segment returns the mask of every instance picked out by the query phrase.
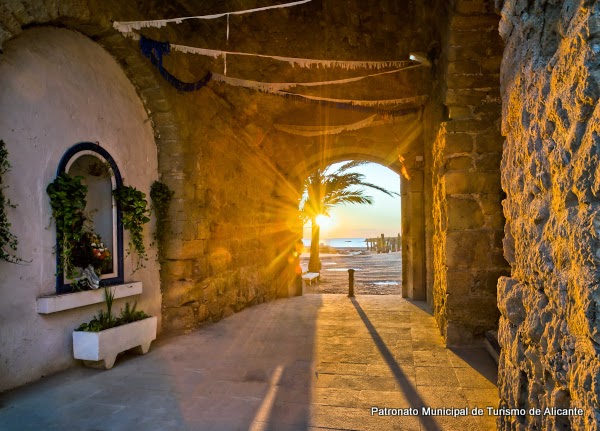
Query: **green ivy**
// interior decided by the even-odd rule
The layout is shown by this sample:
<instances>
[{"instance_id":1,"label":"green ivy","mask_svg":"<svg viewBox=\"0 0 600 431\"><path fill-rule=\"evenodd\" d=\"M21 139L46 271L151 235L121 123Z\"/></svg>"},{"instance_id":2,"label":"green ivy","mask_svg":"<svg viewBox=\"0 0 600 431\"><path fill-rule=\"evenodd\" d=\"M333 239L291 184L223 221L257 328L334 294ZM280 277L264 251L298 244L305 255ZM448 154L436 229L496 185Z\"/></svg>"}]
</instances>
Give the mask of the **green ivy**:
<instances>
[{"instance_id":1,"label":"green ivy","mask_svg":"<svg viewBox=\"0 0 600 431\"><path fill-rule=\"evenodd\" d=\"M8 218L6 212L6 208L15 208L5 196L4 191L3 178L4 174L10 170L11 166L8 160L8 153L4 141L0 140L0 261L4 261L12 263L19 263L23 261L13 253L17 252L18 241L16 236L10 232L11 225L8 221Z\"/></svg>"},{"instance_id":2,"label":"green ivy","mask_svg":"<svg viewBox=\"0 0 600 431\"><path fill-rule=\"evenodd\" d=\"M164 237L166 227L168 219L168 214L170 203L174 194L167 185L156 180L151 186L150 195L152 202L152 206L156 215L156 230L154 234L154 240L157 241L159 247L159 251L162 252L161 241Z\"/></svg>"},{"instance_id":3,"label":"green ivy","mask_svg":"<svg viewBox=\"0 0 600 431\"><path fill-rule=\"evenodd\" d=\"M50 198L50 202L52 210L52 216L56 223L57 238L59 243L60 253L60 265L58 270L64 270L68 279L73 279L74 275L74 266L71 260L72 253L74 248L81 240L84 232L84 223L86 219L84 212L86 205L87 186L81 183L84 178L80 176L72 177L62 172L52 183L48 185L46 191Z\"/></svg>"},{"instance_id":4,"label":"green ivy","mask_svg":"<svg viewBox=\"0 0 600 431\"><path fill-rule=\"evenodd\" d=\"M138 257L134 272L143 267L143 261L147 259L146 251L143 239L143 225L150 221L149 215L148 204L144 193L131 186L122 186L112 192L116 201L119 209L122 213L122 217L123 227L130 232L129 253L134 249Z\"/></svg>"}]
</instances>

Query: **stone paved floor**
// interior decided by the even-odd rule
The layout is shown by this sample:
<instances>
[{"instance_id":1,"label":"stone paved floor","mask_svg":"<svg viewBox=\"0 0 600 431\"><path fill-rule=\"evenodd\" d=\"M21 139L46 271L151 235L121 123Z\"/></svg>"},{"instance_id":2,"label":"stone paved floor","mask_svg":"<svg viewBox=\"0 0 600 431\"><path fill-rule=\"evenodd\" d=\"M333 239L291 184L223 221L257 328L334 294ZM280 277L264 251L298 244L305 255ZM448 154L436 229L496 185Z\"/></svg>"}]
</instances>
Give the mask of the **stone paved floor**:
<instances>
[{"instance_id":1,"label":"stone paved floor","mask_svg":"<svg viewBox=\"0 0 600 431\"><path fill-rule=\"evenodd\" d=\"M404 430L495 430L493 417L406 416L380 417L371 415L371 407L404 408L425 406L467 408L497 406L496 367L483 349L445 350L432 317L422 309L422 304L409 302L398 296L362 296L352 300L342 295L307 295L253 307L190 334L156 341L146 356L124 356L118 358L114 368L108 371L75 368L8 393L0 394L0 430L120 431L219 430Z\"/></svg>"}]
</instances>

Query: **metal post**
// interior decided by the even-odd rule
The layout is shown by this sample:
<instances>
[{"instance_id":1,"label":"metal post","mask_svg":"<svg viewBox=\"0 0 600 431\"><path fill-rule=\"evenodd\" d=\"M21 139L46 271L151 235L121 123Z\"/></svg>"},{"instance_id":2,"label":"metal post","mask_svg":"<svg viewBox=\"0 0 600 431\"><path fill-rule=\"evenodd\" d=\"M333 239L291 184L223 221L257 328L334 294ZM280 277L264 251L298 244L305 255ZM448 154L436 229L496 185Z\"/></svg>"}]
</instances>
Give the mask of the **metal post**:
<instances>
[{"instance_id":1,"label":"metal post","mask_svg":"<svg viewBox=\"0 0 600 431\"><path fill-rule=\"evenodd\" d=\"M354 274L355 270L353 269L348 269L349 277L349 292L348 297L354 297Z\"/></svg>"}]
</instances>

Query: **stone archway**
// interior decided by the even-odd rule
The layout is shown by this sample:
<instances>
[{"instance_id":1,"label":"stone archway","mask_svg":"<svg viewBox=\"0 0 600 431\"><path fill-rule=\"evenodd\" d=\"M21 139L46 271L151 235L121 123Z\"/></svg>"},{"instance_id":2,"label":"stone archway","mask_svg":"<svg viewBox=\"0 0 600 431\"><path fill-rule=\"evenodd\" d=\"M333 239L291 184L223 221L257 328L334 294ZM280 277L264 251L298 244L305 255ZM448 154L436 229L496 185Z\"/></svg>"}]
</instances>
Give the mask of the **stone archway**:
<instances>
[{"instance_id":1,"label":"stone archway","mask_svg":"<svg viewBox=\"0 0 600 431\"><path fill-rule=\"evenodd\" d=\"M286 277L272 272L255 277L230 265L251 262L251 267L264 267L286 253L284 244L261 249L262 234L239 215L245 213L257 214L255 225L283 225L267 201L278 197L279 181L288 179L292 189L298 184L298 172L320 159L321 148L316 144L304 152L294 152L272 139L272 127L284 102L273 96L247 93L215 84L198 95L184 96L169 88L139 53L134 42L125 39L111 28L110 19L141 16L148 12L113 0L104 2L72 2L68 5L51 3L41 6L17 1L0 9L1 41L15 36L23 27L50 23L75 29L93 38L118 59L145 104L154 126L162 178L176 193L172 211L173 224L165 249L165 269L161 275L165 290L167 321L186 323L175 327L191 325L210 317L216 319L253 301L253 294L232 293L226 304L214 305L208 314L201 298L220 296L217 284L235 288L241 273L244 280L266 292L268 283L277 284L276 293L264 294L263 299L285 294ZM412 4L415 22L398 22L401 54L416 50L428 53L435 67L415 70L399 79L398 90L430 95L420 114L408 114L405 125L415 124L420 131L409 140L352 133L326 148L331 159L341 154L352 157L375 155L389 167L402 153L408 170L414 173L413 188L404 198L415 195L415 205L404 205L425 223L412 247L425 257L413 277L413 286L426 284L426 295L407 290L407 296L426 297L435 310L440 326L449 343L469 341L469 335L496 325L495 292L490 291L502 267L498 238L502 230L500 201L498 157L501 145L497 121L500 115L498 77L501 44L494 36L498 18L488 2L475 2L468 7L460 1L455 9L436 1L436 9L449 12L433 18L430 9ZM494 224L483 233L488 241L481 241L484 254L495 254L496 268L483 267L474 272L448 254L463 246L452 241L466 231L476 237L473 226L448 225L458 209L469 206L474 199ZM156 1L149 6L157 15L168 12L170 6ZM472 317L479 312L483 297L488 314L472 325ZM448 115L436 142L443 104L448 105ZM347 46L342 42L339 53L346 55L366 53ZM339 22L353 19L322 10L316 11ZM186 77L192 76L190 63L173 66ZM414 26L421 26L421 37L408 44ZM290 233L270 227L265 232L286 238ZM247 258L249 248L261 251L262 259ZM480 191L472 181L475 177L489 180ZM242 227L247 238L229 240ZM483 31L487 38L474 42L473 34ZM379 95L385 88L375 85L366 88ZM384 44L380 46L387 55L398 50ZM289 273L283 266L273 265L281 275ZM399 123L379 130L401 129ZM430 30L432 21L440 27L436 32ZM185 1L174 6L185 12ZM237 253L240 258L220 259ZM485 295L476 289L486 285ZM257 162L249 170L249 159Z\"/></svg>"},{"instance_id":2,"label":"stone archway","mask_svg":"<svg viewBox=\"0 0 600 431\"><path fill-rule=\"evenodd\" d=\"M291 171L292 175L304 178L316 168L347 160L357 160L377 163L390 169L399 175L401 183L402 233L402 295L407 298L424 301L431 298L427 298L426 265L425 206L425 178L423 148L423 127L419 114L416 113L402 118L397 124L379 127L342 135L335 139L323 139L320 151L306 157Z\"/></svg>"}]
</instances>

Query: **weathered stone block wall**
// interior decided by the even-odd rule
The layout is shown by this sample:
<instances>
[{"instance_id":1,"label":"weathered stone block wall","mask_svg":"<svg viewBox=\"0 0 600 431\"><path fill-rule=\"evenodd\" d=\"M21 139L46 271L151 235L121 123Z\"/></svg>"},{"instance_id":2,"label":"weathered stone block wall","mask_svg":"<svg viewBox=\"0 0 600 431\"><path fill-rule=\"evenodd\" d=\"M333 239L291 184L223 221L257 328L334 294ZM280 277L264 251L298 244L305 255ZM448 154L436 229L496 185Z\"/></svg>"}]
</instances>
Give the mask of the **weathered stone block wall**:
<instances>
[{"instance_id":1,"label":"weathered stone block wall","mask_svg":"<svg viewBox=\"0 0 600 431\"><path fill-rule=\"evenodd\" d=\"M503 6L500 32L507 45L502 65L503 129L506 139L502 163L502 185L507 195L503 205L506 221L505 255L511 266L511 277L502 278L498 285L498 301L501 312L499 339L502 349L499 378L501 405L512 408L583 408L584 415L517 415L499 418L499 429L600 430L600 289L598 283L600 272L599 250L600 204L600 115L598 101L600 94L600 4L589 1L568 1L551 3L543 1L506 1Z\"/></svg>"},{"instance_id":2,"label":"weathered stone block wall","mask_svg":"<svg viewBox=\"0 0 600 431\"><path fill-rule=\"evenodd\" d=\"M496 327L499 314L496 304L496 285L498 278L506 273L507 265L502 255L503 218L501 214L500 161L502 146L500 127L499 69L503 47L497 32L499 17L494 12L492 0L456 1L454 14L450 18L442 52L445 82L445 104L447 108L447 119L442 123L433 147L434 291L433 307L438 324L448 344L468 343L485 331Z\"/></svg>"},{"instance_id":3,"label":"weathered stone block wall","mask_svg":"<svg viewBox=\"0 0 600 431\"><path fill-rule=\"evenodd\" d=\"M254 94L243 90L229 90L217 85L222 92L217 93L208 88L198 93L177 95L179 115L178 128L184 139L175 158L172 151L159 151L159 160L164 179L176 192L171 210L171 221L163 254L162 281L165 287L163 295L163 315L168 329L184 329L193 327L206 320L215 321L234 313L249 305L287 296L294 277L294 265L290 265L297 233L301 232L297 212L300 184L289 185L272 160L264 142L268 123L261 120Z\"/></svg>"}]
</instances>

